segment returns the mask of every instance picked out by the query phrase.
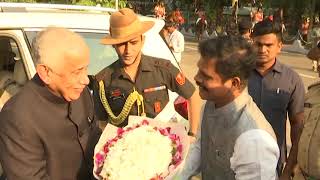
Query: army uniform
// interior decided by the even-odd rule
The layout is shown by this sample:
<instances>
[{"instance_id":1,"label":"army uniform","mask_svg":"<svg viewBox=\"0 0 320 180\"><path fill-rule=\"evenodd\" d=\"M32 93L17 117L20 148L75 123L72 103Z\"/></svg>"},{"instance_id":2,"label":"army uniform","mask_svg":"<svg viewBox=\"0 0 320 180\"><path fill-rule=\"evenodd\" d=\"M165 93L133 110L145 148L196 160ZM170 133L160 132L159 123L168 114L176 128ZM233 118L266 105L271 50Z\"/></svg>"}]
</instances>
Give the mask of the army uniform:
<instances>
[{"instance_id":1,"label":"army uniform","mask_svg":"<svg viewBox=\"0 0 320 180\"><path fill-rule=\"evenodd\" d=\"M193 95L195 88L190 81L185 78L185 77L170 61L142 55L141 60L137 74L136 81L132 81L128 74L124 72L122 61L118 60L104 69L95 76L94 91L96 109L99 120L106 120L110 122L110 116L107 112L105 107L101 99L101 89L104 89L105 93L103 93L111 109L115 116L118 116L124 107L124 105L130 93L137 91L143 98L142 106L138 107L135 103L130 110L129 115L141 115L144 111L147 117L153 118L159 114L169 101L168 89L177 93L188 100ZM116 124L111 121L111 123L121 127L128 125L127 116L124 120ZM99 87L99 82L103 81L103 88Z\"/></svg>"},{"instance_id":2,"label":"army uniform","mask_svg":"<svg viewBox=\"0 0 320 180\"><path fill-rule=\"evenodd\" d=\"M320 81L308 87L308 92L305 97L304 111L305 119L304 124L304 128L300 138L299 144L298 155L297 159L301 172L301 174L296 175L294 179L296 180L305 179L320 179L320 150L319 146L320 138L320 106Z\"/></svg>"}]
</instances>

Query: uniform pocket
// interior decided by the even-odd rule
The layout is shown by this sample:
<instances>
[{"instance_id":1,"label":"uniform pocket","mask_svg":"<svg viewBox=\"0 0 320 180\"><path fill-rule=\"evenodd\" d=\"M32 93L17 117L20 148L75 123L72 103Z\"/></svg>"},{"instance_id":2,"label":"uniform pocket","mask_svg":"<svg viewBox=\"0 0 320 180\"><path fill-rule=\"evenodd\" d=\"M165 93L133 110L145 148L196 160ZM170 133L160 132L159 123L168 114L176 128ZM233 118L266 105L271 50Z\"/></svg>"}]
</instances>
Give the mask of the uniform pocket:
<instances>
[{"instance_id":1,"label":"uniform pocket","mask_svg":"<svg viewBox=\"0 0 320 180\"><path fill-rule=\"evenodd\" d=\"M165 107L169 100L169 97L167 89L161 89L163 90L159 90L150 92L144 92L144 96L143 94L146 110L147 113L152 113L150 114L156 115L160 112L161 112L164 107Z\"/></svg>"}]
</instances>

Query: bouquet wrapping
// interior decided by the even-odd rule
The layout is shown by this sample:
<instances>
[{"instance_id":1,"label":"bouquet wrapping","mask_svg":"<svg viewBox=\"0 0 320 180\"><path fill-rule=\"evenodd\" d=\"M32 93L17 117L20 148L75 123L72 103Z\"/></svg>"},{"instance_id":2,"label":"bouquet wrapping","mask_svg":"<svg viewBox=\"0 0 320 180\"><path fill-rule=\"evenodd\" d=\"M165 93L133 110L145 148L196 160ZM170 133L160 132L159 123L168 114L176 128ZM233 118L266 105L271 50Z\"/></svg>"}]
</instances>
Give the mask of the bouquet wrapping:
<instances>
[{"instance_id":1,"label":"bouquet wrapping","mask_svg":"<svg viewBox=\"0 0 320 180\"><path fill-rule=\"evenodd\" d=\"M156 180L160 179L171 180L179 173L183 166L189 147L189 142L186 130L184 125L180 123L166 122L159 121L144 117L134 116L130 116L128 126L121 128L108 124L105 128L95 148L94 157L94 166L93 173L96 178L100 180L120 180L124 179L139 180Z\"/></svg>"}]
</instances>

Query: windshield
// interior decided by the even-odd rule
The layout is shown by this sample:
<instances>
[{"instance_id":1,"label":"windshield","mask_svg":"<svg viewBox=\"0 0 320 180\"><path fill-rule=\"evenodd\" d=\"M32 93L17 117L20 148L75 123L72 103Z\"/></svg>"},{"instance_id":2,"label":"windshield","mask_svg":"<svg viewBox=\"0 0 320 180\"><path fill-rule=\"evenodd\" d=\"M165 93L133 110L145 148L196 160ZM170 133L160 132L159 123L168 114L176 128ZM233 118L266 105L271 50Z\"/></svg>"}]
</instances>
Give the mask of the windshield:
<instances>
[{"instance_id":1,"label":"windshield","mask_svg":"<svg viewBox=\"0 0 320 180\"><path fill-rule=\"evenodd\" d=\"M103 33L89 32L76 32L79 34L83 37L90 49L90 56L89 75L94 75L96 74L104 68L114 62L118 59L118 56L114 48L110 45L104 45L100 44L100 40L107 35ZM38 31L26 31L27 38L29 42L31 45Z\"/></svg>"}]
</instances>

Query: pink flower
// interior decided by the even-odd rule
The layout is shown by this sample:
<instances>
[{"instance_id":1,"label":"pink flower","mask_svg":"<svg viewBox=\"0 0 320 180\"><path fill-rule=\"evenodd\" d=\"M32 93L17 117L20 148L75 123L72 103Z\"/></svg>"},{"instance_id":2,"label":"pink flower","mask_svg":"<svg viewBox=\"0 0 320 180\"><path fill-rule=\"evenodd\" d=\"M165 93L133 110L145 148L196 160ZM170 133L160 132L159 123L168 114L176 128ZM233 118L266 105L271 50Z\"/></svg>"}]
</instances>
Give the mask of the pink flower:
<instances>
[{"instance_id":1,"label":"pink flower","mask_svg":"<svg viewBox=\"0 0 320 180\"><path fill-rule=\"evenodd\" d=\"M104 153L108 153L109 151L109 147L107 143L106 145L104 145L103 149Z\"/></svg>"},{"instance_id":2,"label":"pink flower","mask_svg":"<svg viewBox=\"0 0 320 180\"><path fill-rule=\"evenodd\" d=\"M126 131L122 128L118 128L117 130L117 134L118 136L122 136L122 134Z\"/></svg>"},{"instance_id":3,"label":"pink flower","mask_svg":"<svg viewBox=\"0 0 320 180\"><path fill-rule=\"evenodd\" d=\"M113 138L112 141L113 143L117 142L119 138L117 137Z\"/></svg>"},{"instance_id":4,"label":"pink flower","mask_svg":"<svg viewBox=\"0 0 320 180\"><path fill-rule=\"evenodd\" d=\"M142 123L142 125L149 125L149 122L147 120L143 120Z\"/></svg>"},{"instance_id":5,"label":"pink flower","mask_svg":"<svg viewBox=\"0 0 320 180\"><path fill-rule=\"evenodd\" d=\"M177 139L177 135L175 134L170 134L169 137L174 143Z\"/></svg>"},{"instance_id":6,"label":"pink flower","mask_svg":"<svg viewBox=\"0 0 320 180\"><path fill-rule=\"evenodd\" d=\"M99 165L98 166L102 165L104 161L105 157L104 159L104 154L98 153L95 155L95 163Z\"/></svg>"},{"instance_id":7,"label":"pink flower","mask_svg":"<svg viewBox=\"0 0 320 180\"><path fill-rule=\"evenodd\" d=\"M179 144L177 148L177 150L179 153L183 153L182 152L183 149L181 144Z\"/></svg>"},{"instance_id":8,"label":"pink flower","mask_svg":"<svg viewBox=\"0 0 320 180\"><path fill-rule=\"evenodd\" d=\"M159 130L161 134L165 136L169 136L171 134L169 133L167 128L163 129L164 128L160 128Z\"/></svg>"},{"instance_id":9,"label":"pink flower","mask_svg":"<svg viewBox=\"0 0 320 180\"><path fill-rule=\"evenodd\" d=\"M175 166L179 165L182 160L182 158L181 154L177 152L173 158L173 161Z\"/></svg>"}]
</instances>

